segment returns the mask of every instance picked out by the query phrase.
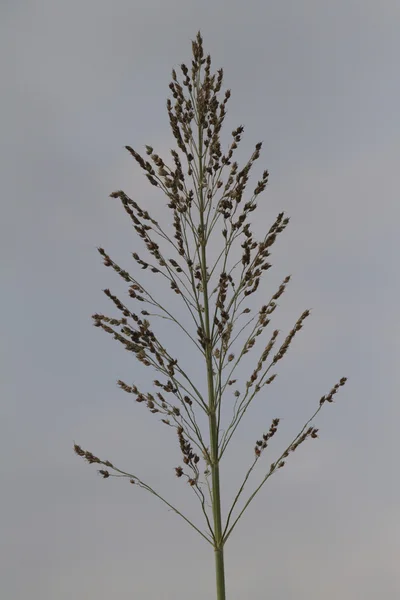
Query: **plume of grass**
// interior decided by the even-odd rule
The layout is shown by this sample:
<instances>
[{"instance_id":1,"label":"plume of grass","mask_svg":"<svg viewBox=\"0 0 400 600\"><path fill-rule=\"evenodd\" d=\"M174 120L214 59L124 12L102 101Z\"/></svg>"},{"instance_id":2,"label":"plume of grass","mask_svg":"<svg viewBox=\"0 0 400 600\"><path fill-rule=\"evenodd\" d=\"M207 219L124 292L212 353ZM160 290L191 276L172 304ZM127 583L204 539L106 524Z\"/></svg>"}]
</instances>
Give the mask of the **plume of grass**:
<instances>
[{"instance_id":1,"label":"plume of grass","mask_svg":"<svg viewBox=\"0 0 400 600\"><path fill-rule=\"evenodd\" d=\"M311 313L305 309L280 344L278 330L267 333L278 300L286 290L291 276L285 277L268 302L242 325L243 317L252 311L242 306L248 297L256 293L263 275L269 270L272 247L290 220L280 212L261 240L255 240L249 219L268 183L268 171L264 170L254 189L248 194L249 175L260 156L262 143L257 143L247 162L241 168L233 158L245 131L242 125L232 131L231 141L226 149L222 149L221 132L231 91L222 92L223 69L211 74L211 57L204 54L200 32L192 44L193 54L191 68L181 64L182 80L173 69L167 110L176 148L172 149L169 162L161 158L151 146L146 146L144 156L129 146L125 147L143 171L150 184L163 191L170 209L174 235L170 237L163 226L121 190L112 193L111 197L120 201L150 256L146 261L135 252L132 257L138 267L160 277L177 296L176 306L187 311L193 328L185 327L177 313L173 314L136 278L137 267L132 274L117 264L103 248L98 249L105 266L111 267L128 285L129 306L108 289L103 290L120 314L119 318L93 314L94 325L109 334L140 362L156 371L158 378L153 382L158 391L147 392L119 380L118 386L159 417L162 423L176 431L183 463L174 468L176 476L186 481L198 499L204 519L204 529L194 523L138 476L121 469L75 444L74 451L89 463L102 466L99 472L103 478L120 477L156 496L206 540L215 550L216 600L225 600L224 547L239 520L266 481L286 464L287 459L305 440L319 437L312 421L326 403L331 403L338 390L347 381L344 377L321 399L314 413L283 453L271 463L259 485L248 497L240 511L236 508L250 476L279 427L279 418L274 418L268 431L254 444L254 459L224 520L221 512L220 464L232 437L256 395L273 382L277 374L271 372L285 356L297 334ZM149 318L165 318L181 329L196 349L204 369L207 394L201 394L199 385L184 370L178 357L172 356L164 344L154 333ZM243 357L267 335L255 367L240 392L234 373ZM221 407L234 385L235 403L231 422L222 423ZM222 241L223 249L212 263L209 249L211 240L217 237ZM242 256L232 267L228 266L232 250L240 244ZM169 244L172 256L164 256L159 241ZM206 415L208 431L201 430L198 415ZM237 351L238 339L246 330L246 335ZM143 308L135 312L135 305Z\"/></svg>"}]
</instances>

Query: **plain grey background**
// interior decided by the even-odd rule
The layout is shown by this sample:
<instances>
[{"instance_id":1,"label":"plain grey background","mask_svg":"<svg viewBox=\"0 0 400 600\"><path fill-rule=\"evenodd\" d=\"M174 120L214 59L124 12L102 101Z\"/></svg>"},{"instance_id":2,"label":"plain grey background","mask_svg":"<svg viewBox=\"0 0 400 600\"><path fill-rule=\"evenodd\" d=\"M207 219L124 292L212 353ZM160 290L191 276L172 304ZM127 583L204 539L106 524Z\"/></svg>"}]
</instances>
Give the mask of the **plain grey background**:
<instances>
[{"instance_id":1,"label":"plain grey background","mask_svg":"<svg viewBox=\"0 0 400 600\"><path fill-rule=\"evenodd\" d=\"M255 220L259 233L284 209L292 220L273 252L274 266L257 298L260 305L289 272L294 278L277 311L275 325L286 332L306 307L314 312L279 369L279 378L242 421L223 467L224 507L228 506L252 458L254 442L276 416L282 416L282 429L247 490L251 492L271 460L303 423L319 400L343 374L350 378L334 405L326 407L317 422L322 439L304 445L262 490L232 536L226 550L228 599L318 600L396 598L400 593L398 562L400 547L400 489L398 473L399 363L400 356L398 238L399 77L398 72L400 8L399 2L366 0L208 1L47 0L4 2L0 6L1 116L1 431L1 589L6 600L173 599L214 597L213 550L155 498L121 480L103 480L72 452L73 441L139 475L200 524L201 518L193 493L173 474L180 457L175 435L115 385L117 378L135 382L150 391L153 377L105 335L92 327L90 315L98 311L115 314L100 289L126 290L111 271L103 268L95 246L102 245L124 266L135 268L129 252L145 254L121 207L107 195L120 187L156 215L162 214L165 198L150 186L123 147L128 143L140 151L147 142L165 156L172 142L165 105L172 67L191 60L191 41L200 28L215 68L224 67L226 86L233 90L226 125L227 134L242 122L246 127L240 155L247 158L257 140L265 143L257 174L267 167L272 175ZM191 361L192 375L202 381L201 365ZM176 354L183 345L165 329Z\"/></svg>"}]
</instances>

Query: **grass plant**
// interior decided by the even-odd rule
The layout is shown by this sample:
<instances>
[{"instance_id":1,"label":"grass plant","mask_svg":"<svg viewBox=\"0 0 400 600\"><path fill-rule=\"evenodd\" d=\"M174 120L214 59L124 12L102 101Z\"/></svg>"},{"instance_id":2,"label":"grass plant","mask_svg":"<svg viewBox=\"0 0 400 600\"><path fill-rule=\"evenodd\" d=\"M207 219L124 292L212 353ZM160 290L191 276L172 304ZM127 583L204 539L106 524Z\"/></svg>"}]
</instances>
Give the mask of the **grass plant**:
<instances>
[{"instance_id":1,"label":"grass plant","mask_svg":"<svg viewBox=\"0 0 400 600\"><path fill-rule=\"evenodd\" d=\"M250 175L260 156L262 144L257 143L247 162L241 167L233 158L243 136L243 125L232 131L230 144L223 150L221 135L231 91L222 92L223 70L211 73L211 57L204 54L202 37L199 32L192 44L193 55L191 66L181 65L182 80L173 69L167 109L176 148L171 150L170 161L164 161L151 146L146 146L143 156L130 146L126 147L151 184L164 193L172 216L173 235L134 200L119 190L110 195L120 201L149 254L149 260L144 260L136 253L131 254L137 266L132 274L117 264L103 248L98 249L105 265L112 268L127 284L130 299L122 301L108 289L104 291L119 313L119 318L93 314L94 325L109 334L141 363L157 372L152 392L144 392L136 385L118 381L119 387L146 407L165 425L175 430L183 462L175 468L176 477L185 480L197 497L204 519L203 526L197 525L136 474L124 470L75 444L74 451L89 463L98 465L100 475L106 479L120 477L154 495L177 514L211 546L215 556L216 600L226 600L224 548L238 522L264 484L280 469L303 442L319 437L313 421L324 405L332 403L336 392L347 382L344 377L325 395L320 398L312 415L298 434L270 464L257 487L244 498L247 481L279 429L280 418L273 418L269 429L255 441L253 460L226 515L222 514L220 472L225 454L233 436L256 395L266 394L277 375L275 370L310 314L310 310L303 311L288 333L279 342L280 332L270 327L271 319L291 279L288 275L256 312L244 305L258 289L262 278L270 268L271 249L290 221L283 213L278 214L260 241L254 239L250 221L259 197L266 189L269 174L265 169L255 187L248 193ZM198 353L200 381L195 381L185 371L179 357L173 356L152 329L151 320L167 319L182 331ZM148 270L167 285L176 296L177 313L173 313L137 279L137 268ZM235 377L235 373L244 356L255 350L260 347L254 369L241 386ZM221 407L233 398L234 405L232 419L226 423L222 420ZM214 257L210 251L211 241L216 237L222 242L222 250ZM179 314L184 307L191 321L191 328L185 326ZM240 260L231 261L234 248L239 248ZM206 418L207 428L199 426L199 414ZM162 245L169 247L170 254L166 254ZM133 305L140 307L135 313Z\"/></svg>"}]
</instances>

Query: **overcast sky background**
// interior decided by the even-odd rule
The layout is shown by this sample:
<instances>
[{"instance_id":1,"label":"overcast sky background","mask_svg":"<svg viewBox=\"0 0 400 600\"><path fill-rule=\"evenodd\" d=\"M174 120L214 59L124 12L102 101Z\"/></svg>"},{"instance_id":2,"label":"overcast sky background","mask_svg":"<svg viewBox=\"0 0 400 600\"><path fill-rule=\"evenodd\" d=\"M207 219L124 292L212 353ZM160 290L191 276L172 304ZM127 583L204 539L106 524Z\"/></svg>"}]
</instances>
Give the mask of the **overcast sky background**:
<instances>
[{"instance_id":1,"label":"overcast sky background","mask_svg":"<svg viewBox=\"0 0 400 600\"><path fill-rule=\"evenodd\" d=\"M269 598L276 600L371 600L400 597L400 498L398 455L400 324L398 160L400 155L399 110L400 3L386 0L187 1L3 0L0 6L1 119L0 172L2 191L0 229L2 298L1 305L1 589L6 600L98 600L138 598L142 600L197 600L214 597L213 549L154 497L122 480L101 480L94 469L72 454L73 441L137 474L201 524L196 498L172 470L181 462L176 435L114 384L120 378L151 391L153 375L90 323L93 312L116 313L100 290L125 290L114 273L104 268L95 248L102 244L121 265L136 268L128 252L145 254L121 206L107 195L121 188L158 217L165 203L163 195L149 185L124 148L127 143L140 151L147 142L165 156L172 143L165 106L172 67L191 60L191 41L200 28L215 68L224 67L225 86L233 90L225 130L245 124L241 158L247 158L258 140L265 142L257 173L268 167L271 181L253 218L260 236L282 209L291 216L291 224L274 248L273 263L255 303L260 306L289 272L294 277L276 312L275 325L286 332L306 307L314 311L279 369L279 377L242 421L223 466L224 508L228 506L253 456L254 441L268 428L272 417L282 416L282 428L248 489L247 498L272 460L310 416L319 399L344 374L350 378L333 405L326 406L317 421L321 439L301 447L284 469L265 486L240 522L226 549L228 599ZM193 376L202 379L201 364L189 361ZM171 354L183 349L177 337L170 337Z\"/></svg>"}]
</instances>

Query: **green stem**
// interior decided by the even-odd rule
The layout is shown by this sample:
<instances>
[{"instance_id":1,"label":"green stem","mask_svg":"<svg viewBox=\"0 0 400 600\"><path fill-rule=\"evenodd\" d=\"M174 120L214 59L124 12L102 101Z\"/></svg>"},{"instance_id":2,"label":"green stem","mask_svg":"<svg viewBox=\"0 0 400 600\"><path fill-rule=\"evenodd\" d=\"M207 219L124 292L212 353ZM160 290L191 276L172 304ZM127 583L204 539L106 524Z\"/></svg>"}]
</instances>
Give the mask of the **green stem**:
<instances>
[{"instance_id":1,"label":"green stem","mask_svg":"<svg viewBox=\"0 0 400 600\"><path fill-rule=\"evenodd\" d=\"M222 526L220 488L219 459L219 435L216 408L217 410L214 383L212 353L212 346L208 290L206 246L207 242L206 227L204 217L205 208L203 186L204 171L203 166L203 128L200 114L198 124L199 190L200 224L201 234L201 259L204 307L205 349L207 372L208 394L208 407L210 442L210 464L212 483L212 503L214 526L214 542L217 600L226 600L225 585L224 556L224 547Z\"/></svg>"},{"instance_id":2,"label":"green stem","mask_svg":"<svg viewBox=\"0 0 400 600\"><path fill-rule=\"evenodd\" d=\"M219 548L215 548L215 560L216 578L217 600L226 600L225 585L225 579L224 558L223 547Z\"/></svg>"},{"instance_id":3,"label":"green stem","mask_svg":"<svg viewBox=\"0 0 400 600\"><path fill-rule=\"evenodd\" d=\"M218 457L218 434L216 414L214 408L214 412L210 416L210 420L211 460L212 492L212 501L214 524L214 537L215 543L214 547L215 557L216 582L217 600L226 600L225 587L224 550L224 545L222 527L220 489L219 462Z\"/></svg>"}]
</instances>

